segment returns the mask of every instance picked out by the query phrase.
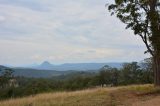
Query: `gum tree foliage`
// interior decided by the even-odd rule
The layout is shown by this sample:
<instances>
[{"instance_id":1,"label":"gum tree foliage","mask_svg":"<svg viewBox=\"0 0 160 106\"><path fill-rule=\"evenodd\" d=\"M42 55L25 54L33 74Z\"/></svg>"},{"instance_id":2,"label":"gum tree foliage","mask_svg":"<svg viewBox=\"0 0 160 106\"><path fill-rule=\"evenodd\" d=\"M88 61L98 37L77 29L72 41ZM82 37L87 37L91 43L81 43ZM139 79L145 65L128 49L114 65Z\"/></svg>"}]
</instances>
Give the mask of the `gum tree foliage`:
<instances>
[{"instance_id":1,"label":"gum tree foliage","mask_svg":"<svg viewBox=\"0 0 160 106\"><path fill-rule=\"evenodd\" d=\"M154 77L154 81L155 85L160 85L160 0L113 0L116 2L108 5L108 9L111 13L111 15L116 15L118 19L120 19L125 25L126 23L126 29L130 28L131 29L132 29L135 35L139 35L142 39L147 49L145 52L146 53L150 53L153 58L153 65Z\"/></svg>"}]
</instances>

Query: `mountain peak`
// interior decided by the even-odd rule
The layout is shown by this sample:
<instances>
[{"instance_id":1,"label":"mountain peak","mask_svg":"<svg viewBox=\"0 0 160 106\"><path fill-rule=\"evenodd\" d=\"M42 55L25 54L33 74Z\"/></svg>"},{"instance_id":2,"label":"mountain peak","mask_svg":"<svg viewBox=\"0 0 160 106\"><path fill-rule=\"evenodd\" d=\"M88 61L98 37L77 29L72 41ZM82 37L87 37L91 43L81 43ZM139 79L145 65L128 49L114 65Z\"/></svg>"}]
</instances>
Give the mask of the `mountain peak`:
<instances>
[{"instance_id":1,"label":"mountain peak","mask_svg":"<svg viewBox=\"0 0 160 106\"><path fill-rule=\"evenodd\" d=\"M47 61L44 61L43 63L39 65L39 69L52 69L54 65L53 65Z\"/></svg>"},{"instance_id":2,"label":"mountain peak","mask_svg":"<svg viewBox=\"0 0 160 106\"><path fill-rule=\"evenodd\" d=\"M51 65L48 61L44 61L41 65Z\"/></svg>"}]
</instances>

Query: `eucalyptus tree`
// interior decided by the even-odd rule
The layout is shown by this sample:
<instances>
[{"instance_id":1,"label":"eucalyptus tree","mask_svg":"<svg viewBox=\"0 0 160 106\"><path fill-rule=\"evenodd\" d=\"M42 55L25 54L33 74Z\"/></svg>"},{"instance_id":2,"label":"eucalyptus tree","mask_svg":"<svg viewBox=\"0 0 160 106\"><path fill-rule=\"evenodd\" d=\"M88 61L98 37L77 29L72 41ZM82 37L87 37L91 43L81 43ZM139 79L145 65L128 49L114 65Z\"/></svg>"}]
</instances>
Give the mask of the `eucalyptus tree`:
<instances>
[{"instance_id":1,"label":"eucalyptus tree","mask_svg":"<svg viewBox=\"0 0 160 106\"><path fill-rule=\"evenodd\" d=\"M130 28L131 29L132 29L135 35L139 35L142 39L147 49L145 52L146 53L150 53L153 58L153 63L154 79L154 83L156 86L160 86L160 0L114 0L115 2L111 4L108 5L108 9L111 13L111 15L116 15L122 22L126 24L126 29Z\"/></svg>"}]
</instances>

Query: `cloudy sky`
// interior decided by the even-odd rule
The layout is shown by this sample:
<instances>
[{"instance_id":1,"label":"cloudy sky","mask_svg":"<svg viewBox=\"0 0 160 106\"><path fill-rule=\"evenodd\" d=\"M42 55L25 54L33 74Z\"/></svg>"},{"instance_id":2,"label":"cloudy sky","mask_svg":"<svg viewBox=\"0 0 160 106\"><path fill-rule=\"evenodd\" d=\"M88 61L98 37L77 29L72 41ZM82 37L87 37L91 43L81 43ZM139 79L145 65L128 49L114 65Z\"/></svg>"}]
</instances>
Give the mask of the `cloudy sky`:
<instances>
[{"instance_id":1,"label":"cloudy sky","mask_svg":"<svg viewBox=\"0 0 160 106\"><path fill-rule=\"evenodd\" d=\"M117 19L109 14L105 6L110 0L0 0L0 64L21 65L27 64L40 63L46 60L51 62L55 64L65 63L94 62L105 62L138 61L143 59L147 57L147 55L144 55L145 47L139 37L132 34L132 31L128 30L125 30L125 26Z\"/></svg>"}]
</instances>

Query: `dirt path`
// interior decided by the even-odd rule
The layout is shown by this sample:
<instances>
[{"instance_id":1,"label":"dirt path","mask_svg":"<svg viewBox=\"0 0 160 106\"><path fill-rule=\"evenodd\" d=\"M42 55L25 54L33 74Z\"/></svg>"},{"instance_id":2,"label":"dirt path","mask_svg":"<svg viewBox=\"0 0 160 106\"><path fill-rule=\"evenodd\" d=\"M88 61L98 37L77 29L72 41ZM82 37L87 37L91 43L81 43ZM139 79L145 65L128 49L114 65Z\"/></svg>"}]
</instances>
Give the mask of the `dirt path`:
<instances>
[{"instance_id":1,"label":"dirt path","mask_svg":"<svg viewBox=\"0 0 160 106\"><path fill-rule=\"evenodd\" d=\"M132 106L160 106L160 96L156 96L152 98L151 99L142 101L138 101L132 104Z\"/></svg>"}]
</instances>

